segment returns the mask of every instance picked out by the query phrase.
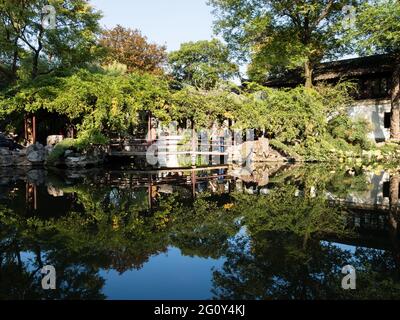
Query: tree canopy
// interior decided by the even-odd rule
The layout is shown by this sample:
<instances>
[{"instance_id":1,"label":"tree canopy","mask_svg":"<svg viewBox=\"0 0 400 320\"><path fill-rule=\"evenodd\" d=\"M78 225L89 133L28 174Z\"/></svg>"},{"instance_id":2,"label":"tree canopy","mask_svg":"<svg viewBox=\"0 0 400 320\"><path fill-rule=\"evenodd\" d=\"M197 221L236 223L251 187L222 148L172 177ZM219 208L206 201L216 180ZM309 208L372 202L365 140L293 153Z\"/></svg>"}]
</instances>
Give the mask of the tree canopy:
<instances>
[{"instance_id":1,"label":"tree canopy","mask_svg":"<svg viewBox=\"0 0 400 320\"><path fill-rule=\"evenodd\" d=\"M222 80L228 80L234 77L238 72L238 67L230 61L230 54L228 49L223 43L216 39L209 41L205 41L191 42L182 44L180 50L173 52L169 55L169 60L171 72L175 79L185 84L188 84L198 88L207 89L215 88Z\"/></svg>"},{"instance_id":2,"label":"tree canopy","mask_svg":"<svg viewBox=\"0 0 400 320\"><path fill-rule=\"evenodd\" d=\"M104 59L104 63L111 64L116 61L117 62L126 65L128 72L139 71L147 72L157 74L163 74L167 59L166 47L155 44L149 43L146 37L142 35L140 31L126 28L119 25L110 30L105 30L102 35L100 41L100 45L104 47L107 51Z\"/></svg>"},{"instance_id":3,"label":"tree canopy","mask_svg":"<svg viewBox=\"0 0 400 320\"><path fill-rule=\"evenodd\" d=\"M350 52L356 52L361 55L380 54L390 54L393 58L394 70L391 81L392 116L391 117L391 138L395 140L400 140L400 3L396 0L374 0L376 1L366 2L359 8L356 18L354 27L347 30L344 40Z\"/></svg>"},{"instance_id":4,"label":"tree canopy","mask_svg":"<svg viewBox=\"0 0 400 320\"><path fill-rule=\"evenodd\" d=\"M50 1L55 10L55 28L48 28L42 23L45 17L43 10L44 6L49 5L48 1L42 0L37 1L27 0L12 1L8 0L1 0L0 5L0 72L3 85L19 79L33 79L42 74L47 74L56 70L80 67L96 59L97 53L96 36L99 31L99 20L101 16L90 4L88 0L82 0Z\"/></svg>"},{"instance_id":5,"label":"tree canopy","mask_svg":"<svg viewBox=\"0 0 400 320\"><path fill-rule=\"evenodd\" d=\"M140 111L150 111L161 120L169 120L167 111L168 107L166 103L169 95L168 83L161 78L148 74L133 73L126 75L116 75L107 71L93 72L82 69L69 76L43 77L34 82L19 86L8 91L0 102L1 113L5 117L10 114L15 113L23 114L27 112L35 113L40 110L45 110L66 116L71 120L77 120L81 131L91 130L106 135L117 132L122 133L132 130L133 126L138 124Z\"/></svg>"},{"instance_id":6,"label":"tree canopy","mask_svg":"<svg viewBox=\"0 0 400 320\"><path fill-rule=\"evenodd\" d=\"M386 53L398 53L400 50L400 4L398 0L376 0L372 2L364 2L359 8L356 17L354 27L347 30L347 36L345 40L350 47L350 52L356 52L362 55L366 55Z\"/></svg>"},{"instance_id":7,"label":"tree canopy","mask_svg":"<svg viewBox=\"0 0 400 320\"><path fill-rule=\"evenodd\" d=\"M347 0L336 1L332 0L293 1L271 0L256 1L250 0L210 0L209 2L214 8L214 13L217 18L215 29L217 33L221 33L231 49L241 58L251 58L249 73L251 77L261 81L269 73L279 73L285 70L303 66L307 86L311 86L314 66L323 59L330 58L340 53L340 47L337 42L338 30L335 26L341 22L345 14L342 9L347 5L358 3L357 1Z\"/></svg>"}]
</instances>

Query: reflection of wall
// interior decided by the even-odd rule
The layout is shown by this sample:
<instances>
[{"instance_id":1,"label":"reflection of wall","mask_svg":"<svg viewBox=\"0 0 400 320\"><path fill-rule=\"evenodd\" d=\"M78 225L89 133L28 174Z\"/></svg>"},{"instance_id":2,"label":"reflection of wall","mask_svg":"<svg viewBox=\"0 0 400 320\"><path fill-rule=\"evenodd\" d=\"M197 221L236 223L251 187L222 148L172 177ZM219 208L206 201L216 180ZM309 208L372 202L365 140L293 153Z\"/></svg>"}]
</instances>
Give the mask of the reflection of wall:
<instances>
[{"instance_id":1,"label":"reflection of wall","mask_svg":"<svg viewBox=\"0 0 400 320\"><path fill-rule=\"evenodd\" d=\"M178 143L182 140L182 136L161 136L158 143L159 147L158 159L160 167L171 168L177 168L180 166L179 164L177 152L178 152Z\"/></svg>"},{"instance_id":2,"label":"reflection of wall","mask_svg":"<svg viewBox=\"0 0 400 320\"><path fill-rule=\"evenodd\" d=\"M390 139L390 129L385 127L385 113L391 113L391 102L388 100L364 100L360 101L357 101L355 105L349 109L349 115L354 119L364 119L371 123L373 131L369 135L370 138L377 141L384 141Z\"/></svg>"},{"instance_id":3,"label":"reflection of wall","mask_svg":"<svg viewBox=\"0 0 400 320\"><path fill-rule=\"evenodd\" d=\"M383 172L379 174L373 173L366 173L367 181L369 187L367 191L353 192L348 194L345 199L337 199L334 194L329 194L328 197L333 200L341 200L351 204L356 204L368 206L373 206L377 205L382 206L389 206L389 195L388 188L389 190L390 174Z\"/></svg>"}]
</instances>

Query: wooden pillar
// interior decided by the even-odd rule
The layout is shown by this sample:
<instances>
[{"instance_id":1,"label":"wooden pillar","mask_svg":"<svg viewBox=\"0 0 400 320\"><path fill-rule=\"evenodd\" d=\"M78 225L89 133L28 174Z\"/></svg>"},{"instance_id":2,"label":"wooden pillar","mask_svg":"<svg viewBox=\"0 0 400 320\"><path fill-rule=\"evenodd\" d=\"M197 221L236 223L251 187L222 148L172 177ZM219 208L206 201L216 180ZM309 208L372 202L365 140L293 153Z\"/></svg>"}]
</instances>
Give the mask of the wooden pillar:
<instances>
[{"instance_id":1,"label":"wooden pillar","mask_svg":"<svg viewBox=\"0 0 400 320\"><path fill-rule=\"evenodd\" d=\"M25 117L25 139L28 145L32 144L33 143L32 136L32 118L28 115L26 116Z\"/></svg>"},{"instance_id":2,"label":"wooden pillar","mask_svg":"<svg viewBox=\"0 0 400 320\"><path fill-rule=\"evenodd\" d=\"M153 185L152 176L153 175L149 174L148 185L148 198L149 210L153 209L152 208L153 198Z\"/></svg>"},{"instance_id":3,"label":"wooden pillar","mask_svg":"<svg viewBox=\"0 0 400 320\"><path fill-rule=\"evenodd\" d=\"M192 119L192 126L191 124L192 130L192 145L191 149L192 149L191 157L191 161L192 167L196 167L197 153L196 155L198 143L198 138L195 129L194 121Z\"/></svg>"},{"instance_id":4,"label":"wooden pillar","mask_svg":"<svg viewBox=\"0 0 400 320\"><path fill-rule=\"evenodd\" d=\"M147 138L147 143L150 145L152 141L151 142L152 137L151 130L152 132L152 128L151 121L152 115L150 111L148 113L148 120L147 127L148 131Z\"/></svg>"},{"instance_id":5,"label":"wooden pillar","mask_svg":"<svg viewBox=\"0 0 400 320\"><path fill-rule=\"evenodd\" d=\"M27 122L28 120L26 116L24 118L24 138L27 143L28 141L28 124Z\"/></svg>"},{"instance_id":6,"label":"wooden pillar","mask_svg":"<svg viewBox=\"0 0 400 320\"><path fill-rule=\"evenodd\" d=\"M392 78L391 99L391 139L393 140L400 141L400 62L397 62L395 68Z\"/></svg>"},{"instance_id":7,"label":"wooden pillar","mask_svg":"<svg viewBox=\"0 0 400 320\"><path fill-rule=\"evenodd\" d=\"M28 210L28 211L37 210L37 188L35 184L32 184L28 182L26 184L26 203Z\"/></svg>"},{"instance_id":8,"label":"wooden pillar","mask_svg":"<svg viewBox=\"0 0 400 320\"><path fill-rule=\"evenodd\" d=\"M67 137L67 138L71 138L73 139L75 138L75 134L74 125L72 124L70 124L68 128Z\"/></svg>"},{"instance_id":9,"label":"wooden pillar","mask_svg":"<svg viewBox=\"0 0 400 320\"><path fill-rule=\"evenodd\" d=\"M196 186L197 178L195 170L192 170L192 189L193 199L195 199L196 195Z\"/></svg>"},{"instance_id":10,"label":"wooden pillar","mask_svg":"<svg viewBox=\"0 0 400 320\"><path fill-rule=\"evenodd\" d=\"M400 249L398 237L398 227L399 217L398 212L399 190L400 176L397 174L395 174L390 177L390 207L389 218L388 222L389 234L392 244L393 256L396 266L399 271L400 265Z\"/></svg>"},{"instance_id":11,"label":"wooden pillar","mask_svg":"<svg viewBox=\"0 0 400 320\"><path fill-rule=\"evenodd\" d=\"M228 132L229 136L225 138L226 142L225 143L227 146L228 153L227 158L227 163L228 165L232 165L233 164L233 160L234 142L234 134L232 130L232 126L233 124L232 120L228 120Z\"/></svg>"},{"instance_id":12,"label":"wooden pillar","mask_svg":"<svg viewBox=\"0 0 400 320\"><path fill-rule=\"evenodd\" d=\"M397 212L399 197L399 190L400 176L396 174L395 174L390 177L390 207L392 211L394 210Z\"/></svg>"},{"instance_id":13,"label":"wooden pillar","mask_svg":"<svg viewBox=\"0 0 400 320\"><path fill-rule=\"evenodd\" d=\"M390 177L390 209L389 224L390 228L397 231L398 219L397 221L398 216L399 194L400 175L396 174L395 174Z\"/></svg>"},{"instance_id":14,"label":"wooden pillar","mask_svg":"<svg viewBox=\"0 0 400 320\"><path fill-rule=\"evenodd\" d=\"M37 141L36 128L36 117L34 114L32 117L32 142L34 145Z\"/></svg>"},{"instance_id":15,"label":"wooden pillar","mask_svg":"<svg viewBox=\"0 0 400 320\"><path fill-rule=\"evenodd\" d=\"M26 116L25 115L24 123L25 135L25 139L28 144L35 144L37 140L36 117L35 115L30 116L30 115Z\"/></svg>"}]
</instances>

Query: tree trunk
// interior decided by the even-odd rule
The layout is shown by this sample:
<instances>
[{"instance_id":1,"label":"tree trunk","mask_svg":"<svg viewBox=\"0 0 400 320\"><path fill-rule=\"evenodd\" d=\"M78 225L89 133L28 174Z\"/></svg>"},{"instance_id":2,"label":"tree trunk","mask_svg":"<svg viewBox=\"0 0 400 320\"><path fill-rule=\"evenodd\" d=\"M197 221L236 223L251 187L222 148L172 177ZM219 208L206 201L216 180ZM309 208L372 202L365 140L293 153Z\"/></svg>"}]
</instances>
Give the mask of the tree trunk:
<instances>
[{"instance_id":1,"label":"tree trunk","mask_svg":"<svg viewBox=\"0 0 400 320\"><path fill-rule=\"evenodd\" d=\"M31 76L32 80L33 80L38 76L38 72L39 56L39 51L38 51L36 52L35 53L33 59L32 71Z\"/></svg>"},{"instance_id":2,"label":"tree trunk","mask_svg":"<svg viewBox=\"0 0 400 320\"><path fill-rule=\"evenodd\" d=\"M396 64L392 79L391 98L391 107L392 105L391 112L391 139L393 140L400 141L400 62L396 60Z\"/></svg>"},{"instance_id":3,"label":"tree trunk","mask_svg":"<svg viewBox=\"0 0 400 320\"><path fill-rule=\"evenodd\" d=\"M399 190L400 176L397 174L395 174L390 177L390 207L388 225L389 233L392 244L393 257L396 265L396 269L400 271L400 249L398 239L398 225L399 217L398 212Z\"/></svg>"},{"instance_id":4,"label":"tree trunk","mask_svg":"<svg viewBox=\"0 0 400 320\"><path fill-rule=\"evenodd\" d=\"M313 68L311 63L310 60L307 60L305 63L305 83L305 87L308 88L314 87L313 86Z\"/></svg>"},{"instance_id":5,"label":"tree trunk","mask_svg":"<svg viewBox=\"0 0 400 320\"><path fill-rule=\"evenodd\" d=\"M396 174L390 177L390 206L391 210L395 210L397 212L399 197L399 192L400 176Z\"/></svg>"},{"instance_id":6,"label":"tree trunk","mask_svg":"<svg viewBox=\"0 0 400 320\"><path fill-rule=\"evenodd\" d=\"M18 38L16 38L14 42L14 51L13 58L12 69L12 73L15 80L17 77L18 59L19 59L18 44Z\"/></svg>"},{"instance_id":7,"label":"tree trunk","mask_svg":"<svg viewBox=\"0 0 400 320\"><path fill-rule=\"evenodd\" d=\"M43 27L40 26L38 37L38 47L34 52L32 68L32 74L31 76L33 80L39 75L39 62L40 54L43 48L42 40L44 32L44 31Z\"/></svg>"}]
</instances>

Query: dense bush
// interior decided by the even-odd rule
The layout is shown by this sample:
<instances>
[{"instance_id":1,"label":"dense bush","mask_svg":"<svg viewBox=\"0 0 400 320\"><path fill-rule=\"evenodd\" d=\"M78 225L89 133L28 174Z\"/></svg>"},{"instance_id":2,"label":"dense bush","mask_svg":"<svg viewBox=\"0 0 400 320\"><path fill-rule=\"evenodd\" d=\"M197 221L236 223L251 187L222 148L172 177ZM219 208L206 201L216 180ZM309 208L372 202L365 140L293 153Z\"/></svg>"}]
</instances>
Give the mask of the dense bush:
<instances>
[{"instance_id":1,"label":"dense bush","mask_svg":"<svg viewBox=\"0 0 400 320\"><path fill-rule=\"evenodd\" d=\"M356 120L354 121L347 116L342 115L337 117L336 117L330 121L328 129L332 137L345 140L347 142L354 145L360 145L364 149L369 149L371 146L371 141L368 139L367 134L371 129L369 124L364 120Z\"/></svg>"},{"instance_id":2,"label":"dense bush","mask_svg":"<svg viewBox=\"0 0 400 320\"><path fill-rule=\"evenodd\" d=\"M79 129L83 131L88 130L97 130L106 135L116 132L121 133L131 131L139 122L139 111L151 111L157 118L170 120L166 101L169 95L169 89L168 82L159 77L148 74L139 74L133 73L128 75L120 74L107 70L100 70L96 72L91 72L87 70L81 70L72 75L64 77L46 77L29 84L22 84L4 93L0 103L0 117L6 117L14 113L22 115L26 112L35 112L41 109L67 116L71 120L80 123Z\"/></svg>"},{"instance_id":3,"label":"dense bush","mask_svg":"<svg viewBox=\"0 0 400 320\"><path fill-rule=\"evenodd\" d=\"M63 115L78 124L79 137L85 141L92 141L90 137L82 138L85 133L94 133L103 139L118 134L126 135L133 134L138 126L143 125L143 113L150 112L162 122L193 120L197 129L208 128L227 119L233 120L235 129L256 129L281 146L286 145L285 153L292 153L310 160L326 160L331 150L356 151L369 148L370 144L366 137L368 128L365 123L352 121L348 116L346 110L351 101L349 93L351 86L343 82L335 86L320 86L313 88L298 87L293 89L272 89L249 83L246 89L236 87L222 88L211 90L201 90L188 86L178 90L172 89L170 81L162 77L146 74L128 74L101 69L95 71L81 70L72 75L64 77L43 78L36 82L19 86L4 94L0 102L1 117L6 117L14 113L22 114L43 109Z\"/></svg>"},{"instance_id":4,"label":"dense bush","mask_svg":"<svg viewBox=\"0 0 400 320\"><path fill-rule=\"evenodd\" d=\"M91 145L103 145L109 142L108 140L103 134L96 130L92 131L93 130L87 130L79 133L78 139L73 139L69 138L64 140L57 144L49 155L47 162L52 163L58 161L64 154L65 150L71 150L75 151L80 152L86 149Z\"/></svg>"}]
</instances>

